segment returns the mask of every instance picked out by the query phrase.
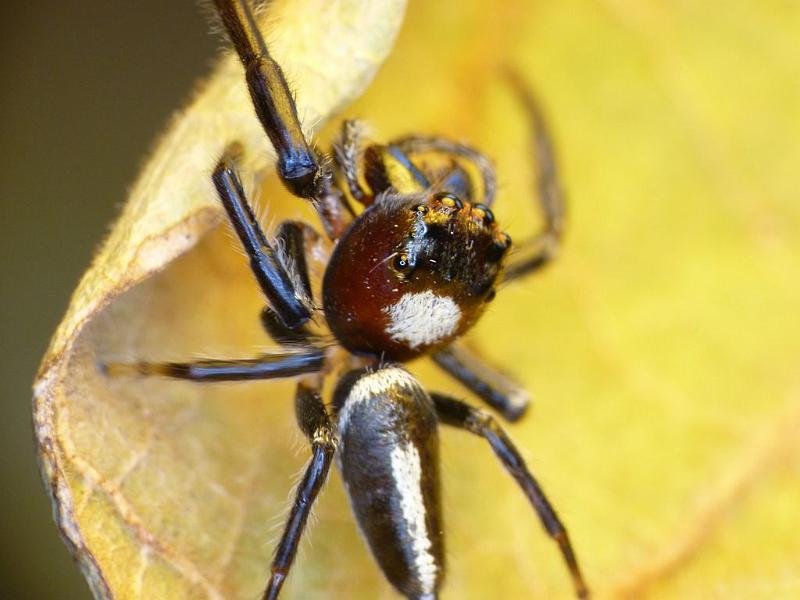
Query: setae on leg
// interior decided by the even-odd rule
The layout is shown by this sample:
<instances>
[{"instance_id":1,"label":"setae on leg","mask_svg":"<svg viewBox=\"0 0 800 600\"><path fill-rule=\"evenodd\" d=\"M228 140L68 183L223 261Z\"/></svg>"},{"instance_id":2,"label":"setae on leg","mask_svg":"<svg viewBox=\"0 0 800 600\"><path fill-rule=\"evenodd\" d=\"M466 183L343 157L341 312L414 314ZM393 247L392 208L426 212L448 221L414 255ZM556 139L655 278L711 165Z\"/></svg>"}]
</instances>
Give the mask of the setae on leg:
<instances>
[{"instance_id":1,"label":"setae on leg","mask_svg":"<svg viewBox=\"0 0 800 600\"><path fill-rule=\"evenodd\" d=\"M296 495L280 541L276 549L271 568L270 580L263 596L263 600L274 600L278 595L292 565L302 535L313 505L328 475L336 448L337 442L331 422L318 390L300 382L297 388L295 405L298 424L311 445L312 457L303 477L297 488Z\"/></svg>"},{"instance_id":2,"label":"setae on leg","mask_svg":"<svg viewBox=\"0 0 800 600\"><path fill-rule=\"evenodd\" d=\"M250 265L258 283L272 308L284 324L291 329L301 327L310 317L311 311L304 300L302 290L298 290L286 269L279 260L274 249L267 239L246 199L242 186L235 168L235 155L238 149L234 147L229 149L220 160L212 175L213 182L232 225L250 260Z\"/></svg>"}]
</instances>

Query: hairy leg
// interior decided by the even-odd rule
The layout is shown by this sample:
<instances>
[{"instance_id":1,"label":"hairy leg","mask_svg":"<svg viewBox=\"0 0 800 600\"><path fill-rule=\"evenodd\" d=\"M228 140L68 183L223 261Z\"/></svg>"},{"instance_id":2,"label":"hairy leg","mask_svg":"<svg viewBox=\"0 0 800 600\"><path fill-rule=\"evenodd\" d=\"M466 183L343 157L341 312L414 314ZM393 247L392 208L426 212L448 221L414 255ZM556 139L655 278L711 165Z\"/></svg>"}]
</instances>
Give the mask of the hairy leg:
<instances>
[{"instance_id":1,"label":"hairy leg","mask_svg":"<svg viewBox=\"0 0 800 600\"><path fill-rule=\"evenodd\" d=\"M242 186L235 168L235 161L238 148L232 146L220 160L212 175L212 179L231 223L249 258L252 271L270 305L285 325L290 328L298 328L311 317L311 309L304 300L302 290L298 290L286 269L279 260L274 249L267 239L246 199Z\"/></svg>"},{"instance_id":2,"label":"hairy leg","mask_svg":"<svg viewBox=\"0 0 800 600\"><path fill-rule=\"evenodd\" d=\"M299 121L296 105L281 67L272 58L261 34L256 25L252 11L247 0L214 0L214 4L226 31L243 65L247 84L255 111L265 131L277 153L277 171L286 188L296 196L311 200L320 217L326 232L333 239L337 239L346 228L346 224L352 219L352 211L343 196L332 184L332 175L325 156L320 156L306 139Z\"/></svg>"},{"instance_id":3,"label":"hairy leg","mask_svg":"<svg viewBox=\"0 0 800 600\"><path fill-rule=\"evenodd\" d=\"M295 498L280 541L276 549L271 568L270 579L263 596L263 600L274 600L278 595L293 563L299 544L314 502L327 478L337 445L337 440L328 414L323 403L318 389L301 382L297 387L295 407L299 426L311 445L312 457L303 477L297 488Z\"/></svg>"}]
</instances>

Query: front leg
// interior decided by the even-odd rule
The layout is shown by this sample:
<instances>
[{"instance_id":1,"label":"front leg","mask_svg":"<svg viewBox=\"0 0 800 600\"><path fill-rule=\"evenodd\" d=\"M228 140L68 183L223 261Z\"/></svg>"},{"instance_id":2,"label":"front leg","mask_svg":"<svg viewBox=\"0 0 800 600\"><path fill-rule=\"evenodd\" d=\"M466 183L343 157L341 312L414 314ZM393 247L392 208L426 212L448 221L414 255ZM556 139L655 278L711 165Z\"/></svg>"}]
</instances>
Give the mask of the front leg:
<instances>
[{"instance_id":1,"label":"front leg","mask_svg":"<svg viewBox=\"0 0 800 600\"><path fill-rule=\"evenodd\" d=\"M311 444L312 458L297 489L295 498L280 541L276 549L271 568L271 576L263 596L263 600L274 600L278 595L287 576L296 555L297 549L313 505L328 475L336 448L337 442L329 417L317 388L308 386L301 382L297 388L295 406L298 425Z\"/></svg>"},{"instance_id":2,"label":"front leg","mask_svg":"<svg viewBox=\"0 0 800 600\"><path fill-rule=\"evenodd\" d=\"M480 436L488 441L494 452L508 472L512 475L535 509L547 533L557 542L572 577L575 592L578 598L585 599L589 597L589 592L582 575L566 530L539 484L530 472L523 458L503 429L499 426L491 415L476 409L461 401L439 394L431 394L440 421Z\"/></svg>"},{"instance_id":3,"label":"front leg","mask_svg":"<svg viewBox=\"0 0 800 600\"><path fill-rule=\"evenodd\" d=\"M353 217L352 210L344 197L333 184L331 171L324 155L320 156L305 138L298 116L296 105L280 65L271 57L263 38L256 25L252 11L247 0L214 0L217 12L244 68L248 88L256 114L277 153L277 171L285 187L296 196L311 200L329 237L335 240L342 234Z\"/></svg>"},{"instance_id":4,"label":"front leg","mask_svg":"<svg viewBox=\"0 0 800 600\"><path fill-rule=\"evenodd\" d=\"M245 69L246 80L257 116L278 154L278 173L288 189L297 196L311 198L315 196L324 175L304 136L298 117L296 107L282 70L270 55L261 34L256 25L253 14L246 0L215 0L216 9Z\"/></svg>"}]
</instances>

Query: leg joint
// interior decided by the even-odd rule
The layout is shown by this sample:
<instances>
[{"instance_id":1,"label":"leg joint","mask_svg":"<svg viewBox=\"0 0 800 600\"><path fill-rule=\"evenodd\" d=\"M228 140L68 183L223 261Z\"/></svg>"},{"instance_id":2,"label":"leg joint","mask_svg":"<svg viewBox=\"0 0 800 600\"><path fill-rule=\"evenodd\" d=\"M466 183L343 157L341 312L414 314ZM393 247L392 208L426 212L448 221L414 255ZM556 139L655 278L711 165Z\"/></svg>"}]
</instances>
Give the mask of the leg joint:
<instances>
[{"instance_id":1,"label":"leg joint","mask_svg":"<svg viewBox=\"0 0 800 600\"><path fill-rule=\"evenodd\" d=\"M468 430L479 435L485 435L487 432L500 430L495 418L489 413L479 409L475 409L471 411L466 423Z\"/></svg>"},{"instance_id":2,"label":"leg joint","mask_svg":"<svg viewBox=\"0 0 800 600\"><path fill-rule=\"evenodd\" d=\"M334 454L338 445L338 439L334 432L329 427L319 427L313 434L311 440L312 445L316 448L320 448L325 454Z\"/></svg>"}]
</instances>

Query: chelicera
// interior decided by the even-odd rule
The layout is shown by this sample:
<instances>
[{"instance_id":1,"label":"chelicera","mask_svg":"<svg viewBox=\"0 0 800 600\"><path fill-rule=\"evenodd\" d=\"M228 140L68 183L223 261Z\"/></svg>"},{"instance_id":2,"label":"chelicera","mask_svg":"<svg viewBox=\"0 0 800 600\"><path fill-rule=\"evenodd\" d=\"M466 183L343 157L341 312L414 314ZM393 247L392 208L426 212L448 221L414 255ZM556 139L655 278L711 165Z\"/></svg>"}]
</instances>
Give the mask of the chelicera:
<instances>
[{"instance_id":1,"label":"chelicera","mask_svg":"<svg viewBox=\"0 0 800 600\"><path fill-rule=\"evenodd\" d=\"M267 332L283 346L283 351L246 360L209 360L181 363L106 364L109 375L159 375L199 382L298 377L295 405L299 426L311 445L312 457L301 481L273 561L263 598L276 599L292 564L311 508L336 457L362 534L385 577L405 597L415 600L437 599L444 576L444 535L440 504L438 426L443 423L483 437L528 498L548 534L557 542L572 578L577 597L589 597L565 528L511 440L491 415L454 398L430 392L401 365L406 361L426 355L509 421L519 419L527 408L527 395L519 386L456 341L479 319L501 283L517 280L547 264L555 255L562 231L564 209L550 138L535 100L516 79L512 82L530 118L544 230L512 248L511 238L499 228L491 209L497 187L491 161L472 147L437 137L411 136L388 143L362 146L360 124L347 120L331 160L320 153L305 140L281 67L271 58L245 0L215 0L216 9L242 62L255 111L276 150L278 175L291 193L314 204L332 248L322 282L322 309L313 296L307 261L309 249L323 238L308 224L291 221L280 224L272 241L264 234L246 198L235 167L240 149L234 145L222 156L211 178L267 302L260 319ZM331 403L324 404L321 393L324 374L340 374Z\"/></svg>"}]
</instances>

